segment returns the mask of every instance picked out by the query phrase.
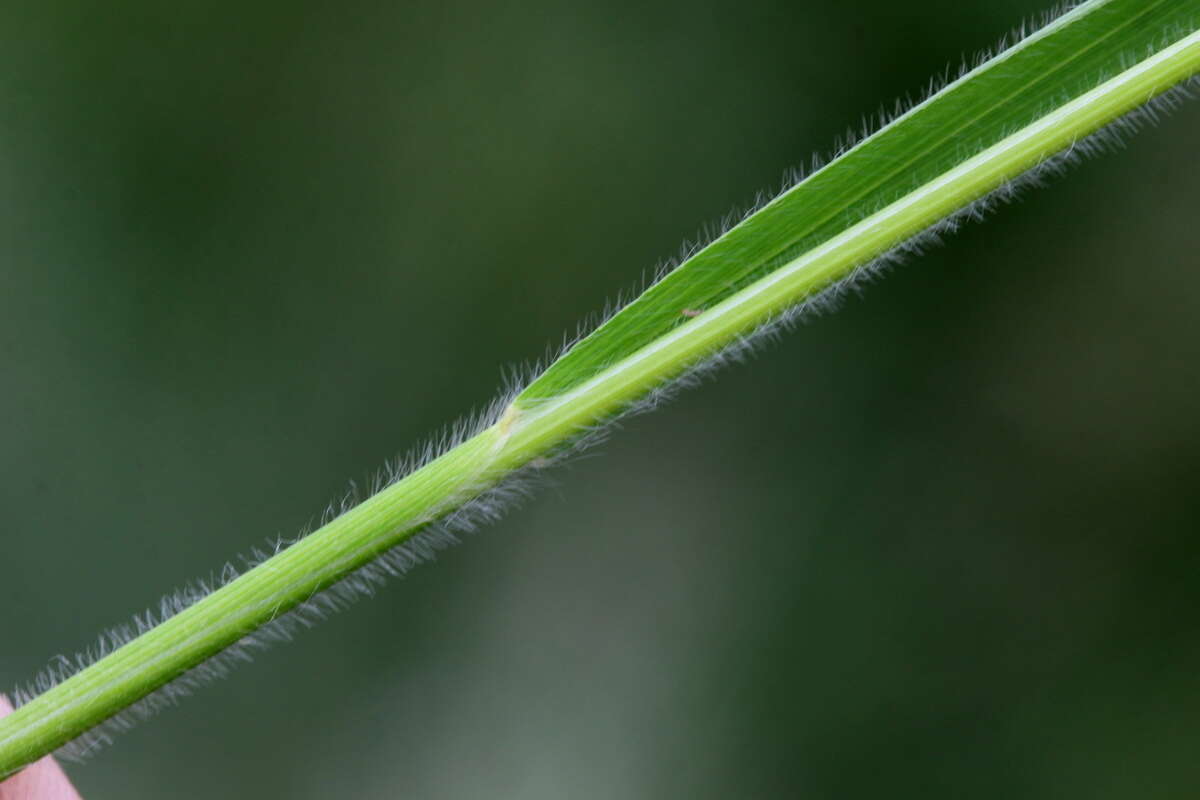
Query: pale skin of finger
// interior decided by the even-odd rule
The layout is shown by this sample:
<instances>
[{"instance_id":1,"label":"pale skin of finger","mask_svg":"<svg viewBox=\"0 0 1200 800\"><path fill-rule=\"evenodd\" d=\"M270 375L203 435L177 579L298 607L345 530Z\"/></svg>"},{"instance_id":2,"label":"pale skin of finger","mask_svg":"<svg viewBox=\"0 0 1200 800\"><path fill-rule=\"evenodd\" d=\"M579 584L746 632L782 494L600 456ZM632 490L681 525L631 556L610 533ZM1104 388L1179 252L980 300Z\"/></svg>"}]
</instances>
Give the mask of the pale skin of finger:
<instances>
[{"instance_id":1,"label":"pale skin of finger","mask_svg":"<svg viewBox=\"0 0 1200 800\"><path fill-rule=\"evenodd\" d=\"M80 800L80 797L59 765L51 756L47 756L9 778L0 781L0 800ZM13 709L6 697L0 694L0 717L10 714Z\"/></svg>"}]
</instances>

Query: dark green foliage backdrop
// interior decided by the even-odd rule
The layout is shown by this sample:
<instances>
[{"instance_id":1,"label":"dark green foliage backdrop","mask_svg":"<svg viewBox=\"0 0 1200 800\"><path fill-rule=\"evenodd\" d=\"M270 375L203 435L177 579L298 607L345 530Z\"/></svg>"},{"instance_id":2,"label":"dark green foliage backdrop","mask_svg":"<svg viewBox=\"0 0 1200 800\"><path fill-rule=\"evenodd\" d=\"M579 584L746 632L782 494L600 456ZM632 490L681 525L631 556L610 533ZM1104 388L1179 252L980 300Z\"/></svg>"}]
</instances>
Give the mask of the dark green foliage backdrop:
<instances>
[{"instance_id":1,"label":"dark green foliage backdrop","mask_svg":"<svg viewBox=\"0 0 1200 800\"><path fill-rule=\"evenodd\" d=\"M1200 708L1198 480L1200 473L1200 293L1198 105L893 274L855 301L655 415L630 421L603 451L560 472L558 485L486 533L130 734L73 774L87 797L927 797L1175 797L1196 785ZM710 221L829 144L840 131L1041 8L1036 1L890 3L480 3L31 3L0 6L0 686L9 686L175 587L273 535L294 533L346 484L492 395L503 364L532 358Z\"/></svg>"}]
</instances>

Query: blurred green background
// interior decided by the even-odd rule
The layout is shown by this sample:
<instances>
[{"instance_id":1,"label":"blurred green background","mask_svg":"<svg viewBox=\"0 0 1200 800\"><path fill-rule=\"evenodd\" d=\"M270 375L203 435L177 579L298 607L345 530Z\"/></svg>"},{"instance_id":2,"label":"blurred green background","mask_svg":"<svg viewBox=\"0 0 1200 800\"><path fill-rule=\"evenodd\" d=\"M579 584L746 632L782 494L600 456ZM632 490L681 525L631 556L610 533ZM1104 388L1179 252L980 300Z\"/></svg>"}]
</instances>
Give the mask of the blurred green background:
<instances>
[{"instance_id":1,"label":"blurred green background","mask_svg":"<svg viewBox=\"0 0 1200 800\"><path fill-rule=\"evenodd\" d=\"M134 731L72 773L86 797L997 797L1180 797L1200 782L1200 500L1200 287L1198 102L1114 155L1093 162L887 277L836 316L819 319L655 415L630 420L602 451L559 472L557 484L502 523ZM206 2L54 3L0 5L0 632L0 686L12 686L173 588L273 536L293 534L347 484L493 395L502 365L535 358L691 235L872 112L1042 8L1041 1L606 3L586 0L236 3Z\"/></svg>"}]
</instances>

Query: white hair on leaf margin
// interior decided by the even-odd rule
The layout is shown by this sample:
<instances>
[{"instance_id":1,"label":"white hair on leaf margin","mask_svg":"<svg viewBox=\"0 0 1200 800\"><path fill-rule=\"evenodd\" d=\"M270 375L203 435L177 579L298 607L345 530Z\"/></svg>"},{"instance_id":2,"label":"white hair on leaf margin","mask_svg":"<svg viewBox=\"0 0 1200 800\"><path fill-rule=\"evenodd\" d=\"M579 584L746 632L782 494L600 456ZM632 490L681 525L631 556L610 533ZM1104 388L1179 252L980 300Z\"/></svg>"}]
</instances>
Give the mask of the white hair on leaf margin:
<instances>
[{"instance_id":1,"label":"white hair on leaf margin","mask_svg":"<svg viewBox=\"0 0 1200 800\"><path fill-rule=\"evenodd\" d=\"M152 692L57 750L58 756L79 761L112 740L115 735L231 671L233 666L276 643L289 641L295 634L365 596L372 595L388 578L400 576L460 540L463 535L496 520L525 499L544 481L544 470L603 440L612 426L622 417L652 410L724 366L738 362L797 323L836 309L850 294L857 293L888 268L935 245L966 222L982 219L997 206L1017 199L1025 189L1042 184L1083 159L1122 147L1127 137L1178 107L1200 87L1200 75L1185 81L1044 161L877 257L855 267L849 274L691 364L682 372L602 422L578 431L577 435L552 455L537 459L495 485L483 488L474 499L421 529L416 534ZM56 656L34 679L11 694L17 708L186 608L307 535L307 531L292 539L279 539L266 551L255 547L239 569L229 562L208 578L195 581L163 597L157 607L134 615L131 621L103 631L94 644L71 658ZM521 391L543 368L534 365L505 370L503 392L482 412L465 417L406 456L388 464L369 482L371 495L385 488L498 421ZM698 241L685 244L677 261L660 266L642 289L648 288L708 243L800 181L809 173L790 171L777 195L760 195L748 210L727 215ZM353 482L347 494L327 506L320 520L322 525L363 500ZM622 308L625 301L612 305L563 344L560 355ZM1043 20L1044 25L1079 4L1066 4ZM991 57L990 51L963 67L963 74ZM854 145L844 140L834 150L831 159ZM917 104L906 102L896 107L899 115ZM1021 27L1013 34L1023 39L1028 28ZM825 163L814 156L813 171ZM931 86L931 95L942 87Z\"/></svg>"}]
</instances>

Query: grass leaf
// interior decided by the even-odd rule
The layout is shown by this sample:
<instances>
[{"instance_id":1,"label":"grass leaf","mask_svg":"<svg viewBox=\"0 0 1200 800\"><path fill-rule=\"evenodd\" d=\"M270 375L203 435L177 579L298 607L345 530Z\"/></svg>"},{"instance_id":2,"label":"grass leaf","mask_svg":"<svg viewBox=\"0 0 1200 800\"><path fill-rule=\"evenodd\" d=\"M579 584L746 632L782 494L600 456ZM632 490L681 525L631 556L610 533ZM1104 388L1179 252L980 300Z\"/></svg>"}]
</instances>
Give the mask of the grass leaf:
<instances>
[{"instance_id":1,"label":"grass leaf","mask_svg":"<svg viewBox=\"0 0 1200 800\"><path fill-rule=\"evenodd\" d=\"M1078 157L1114 142L1142 119L1178 99L1181 86L1200 71L1200 0L1090 0L974 68L747 216L695 253L476 422L464 427L437 454L387 476L373 495L277 553L258 555L245 573L229 568L214 587L201 584L165 599L157 610L103 636L96 652L54 666L17 696L21 707L0 722L0 776L74 741L76 755L106 741L112 727L127 724L184 694L193 684L223 673L247 651L286 637L455 540L455 535L493 517L528 487L521 479L577 447L617 414L651 406L689 375L744 348L802 311L820 305L880 266Z\"/></svg>"}]
</instances>

